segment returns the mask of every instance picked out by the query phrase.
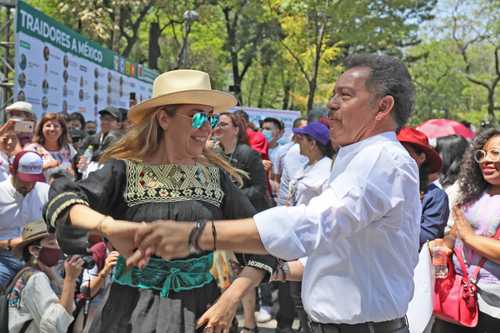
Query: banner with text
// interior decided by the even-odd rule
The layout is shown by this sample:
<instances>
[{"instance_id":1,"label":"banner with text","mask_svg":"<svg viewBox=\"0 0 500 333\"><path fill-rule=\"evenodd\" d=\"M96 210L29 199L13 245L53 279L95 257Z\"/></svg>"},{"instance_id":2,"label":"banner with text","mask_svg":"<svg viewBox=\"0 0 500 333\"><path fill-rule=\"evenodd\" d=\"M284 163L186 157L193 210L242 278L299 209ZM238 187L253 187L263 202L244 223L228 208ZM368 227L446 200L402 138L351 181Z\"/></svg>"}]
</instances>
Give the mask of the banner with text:
<instances>
[{"instance_id":1,"label":"banner with text","mask_svg":"<svg viewBox=\"0 0 500 333\"><path fill-rule=\"evenodd\" d=\"M46 112L62 112L66 113L81 112L87 120L96 120L98 111L109 105L128 109L131 97L139 103L151 97L152 83L158 72L139 64L132 63L108 49L102 47L97 43L88 39L27 4L23 1L18 1L16 16L15 61L16 79L14 91L15 99L30 102L39 118Z\"/></svg>"}]
</instances>

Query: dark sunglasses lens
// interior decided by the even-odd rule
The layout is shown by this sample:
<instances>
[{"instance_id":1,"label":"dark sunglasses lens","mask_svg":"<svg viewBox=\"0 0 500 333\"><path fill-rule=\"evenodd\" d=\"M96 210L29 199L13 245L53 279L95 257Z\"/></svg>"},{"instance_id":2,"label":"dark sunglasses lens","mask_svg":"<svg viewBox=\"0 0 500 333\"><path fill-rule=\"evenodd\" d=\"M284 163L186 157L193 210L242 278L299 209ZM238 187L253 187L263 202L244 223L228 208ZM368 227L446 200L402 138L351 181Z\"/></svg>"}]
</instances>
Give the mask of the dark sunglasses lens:
<instances>
[{"instance_id":1,"label":"dark sunglasses lens","mask_svg":"<svg viewBox=\"0 0 500 333\"><path fill-rule=\"evenodd\" d=\"M192 120L192 128L197 129L201 128L204 124L207 121L208 117L205 113L197 113L193 115Z\"/></svg>"}]
</instances>

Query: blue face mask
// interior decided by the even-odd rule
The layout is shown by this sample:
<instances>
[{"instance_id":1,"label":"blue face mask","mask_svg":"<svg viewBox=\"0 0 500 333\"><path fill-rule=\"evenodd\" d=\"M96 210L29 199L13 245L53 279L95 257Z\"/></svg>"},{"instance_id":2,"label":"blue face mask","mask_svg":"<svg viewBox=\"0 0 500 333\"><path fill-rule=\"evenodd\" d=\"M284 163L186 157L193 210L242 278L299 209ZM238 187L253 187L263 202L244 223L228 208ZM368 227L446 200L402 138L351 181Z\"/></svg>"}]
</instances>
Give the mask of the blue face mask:
<instances>
[{"instance_id":1,"label":"blue face mask","mask_svg":"<svg viewBox=\"0 0 500 333\"><path fill-rule=\"evenodd\" d=\"M262 133L265 137L268 142L271 142L273 139L273 135L271 130L263 130Z\"/></svg>"}]
</instances>

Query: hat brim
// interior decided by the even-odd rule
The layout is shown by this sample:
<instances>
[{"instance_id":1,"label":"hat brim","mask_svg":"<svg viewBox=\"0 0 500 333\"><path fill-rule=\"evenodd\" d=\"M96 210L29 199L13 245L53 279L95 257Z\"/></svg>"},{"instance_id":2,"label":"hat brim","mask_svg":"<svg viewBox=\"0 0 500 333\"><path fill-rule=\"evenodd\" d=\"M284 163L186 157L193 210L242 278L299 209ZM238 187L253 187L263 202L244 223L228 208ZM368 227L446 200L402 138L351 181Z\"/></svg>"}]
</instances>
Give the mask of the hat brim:
<instances>
[{"instance_id":1,"label":"hat brim","mask_svg":"<svg viewBox=\"0 0 500 333\"><path fill-rule=\"evenodd\" d=\"M28 238L24 240L15 247L12 251L15 256L21 259L23 251L25 247L36 241L44 238L49 236L49 233L46 231L40 231L39 233L32 235Z\"/></svg>"},{"instance_id":2,"label":"hat brim","mask_svg":"<svg viewBox=\"0 0 500 333\"><path fill-rule=\"evenodd\" d=\"M228 109L237 105L237 99L231 94L215 90L186 90L163 95L147 100L132 107L128 114L128 120L136 124L141 123L146 116L152 111L162 106L180 104L194 104L205 105L213 107L214 113L219 113L226 112Z\"/></svg>"},{"instance_id":3,"label":"hat brim","mask_svg":"<svg viewBox=\"0 0 500 333\"><path fill-rule=\"evenodd\" d=\"M102 110L98 112L99 115L103 115L106 114L110 115L114 118L118 120L120 120L120 117L107 110Z\"/></svg>"},{"instance_id":4,"label":"hat brim","mask_svg":"<svg viewBox=\"0 0 500 333\"><path fill-rule=\"evenodd\" d=\"M438 152L431 147L430 146L422 145L421 143L408 140L400 139L399 141L403 143L407 143L417 147L420 150L425 153L426 159L424 163L425 165L426 163L429 167L429 173L434 173L440 171L442 167L442 160Z\"/></svg>"},{"instance_id":5,"label":"hat brim","mask_svg":"<svg viewBox=\"0 0 500 333\"><path fill-rule=\"evenodd\" d=\"M311 137L315 140L326 146L330 144L330 139L328 139L325 143L325 140L316 137L312 134L307 132L306 125L306 127L300 128L296 128L292 129L292 132L295 134L303 135L307 135Z\"/></svg>"},{"instance_id":6,"label":"hat brim","mask_svg":"<svg viewBox=\"0 0 500 333\"><path fill-rule=\"evenodd\" d=\"M45 182L46 180L44 175L42 174L28 174L19 172L15 174L17 178L24 182Z\"/></svg>"}]
</instances>

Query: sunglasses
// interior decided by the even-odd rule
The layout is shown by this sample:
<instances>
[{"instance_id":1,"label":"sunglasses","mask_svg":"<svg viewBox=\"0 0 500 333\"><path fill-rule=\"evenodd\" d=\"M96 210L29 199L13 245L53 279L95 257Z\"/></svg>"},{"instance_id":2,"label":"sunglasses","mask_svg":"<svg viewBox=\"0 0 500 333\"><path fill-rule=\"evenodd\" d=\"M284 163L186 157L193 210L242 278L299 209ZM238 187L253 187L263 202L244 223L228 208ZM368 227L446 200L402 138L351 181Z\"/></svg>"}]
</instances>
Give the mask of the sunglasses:
<instances>
[{"instance_id":1,"label":"sunglasses","mask_svg":"<svg viewBox=\"0 0 500 333\"><path fill-rule=\"evenodd\" d=\"M191 116L187 116L179 113L176 114L179 115L192 119L192 124L191 124L193 129L199 129L204 126L205 122L209 121L208 122L213 130L218 124L220 119L219 115L208 115L207 113L203 112L198 112Z\"/></svg>"}]
</instances>

